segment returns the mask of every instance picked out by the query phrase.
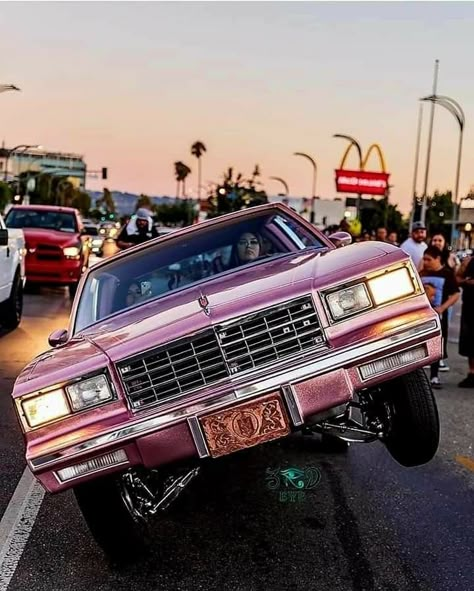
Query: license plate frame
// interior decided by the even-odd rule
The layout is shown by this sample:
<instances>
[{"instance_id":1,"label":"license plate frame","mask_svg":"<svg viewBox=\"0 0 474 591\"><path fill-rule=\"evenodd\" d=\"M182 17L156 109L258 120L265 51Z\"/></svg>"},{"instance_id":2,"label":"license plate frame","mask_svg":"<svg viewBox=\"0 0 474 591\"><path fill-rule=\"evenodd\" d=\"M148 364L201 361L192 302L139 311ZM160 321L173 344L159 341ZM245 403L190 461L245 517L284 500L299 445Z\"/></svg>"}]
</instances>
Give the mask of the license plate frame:
<instances>
[{"instance_id":1,"label":"license plate frame","mask_svg":"<svg viewBox=\"0 0 474 591\"><path fill-rule=\"evenodd\" d=\"M272 393L244 403L200 417L199 421L211 456L215 458L286 436L291 432L290 421L280 393Z\"/></svg>"}]
</instances>

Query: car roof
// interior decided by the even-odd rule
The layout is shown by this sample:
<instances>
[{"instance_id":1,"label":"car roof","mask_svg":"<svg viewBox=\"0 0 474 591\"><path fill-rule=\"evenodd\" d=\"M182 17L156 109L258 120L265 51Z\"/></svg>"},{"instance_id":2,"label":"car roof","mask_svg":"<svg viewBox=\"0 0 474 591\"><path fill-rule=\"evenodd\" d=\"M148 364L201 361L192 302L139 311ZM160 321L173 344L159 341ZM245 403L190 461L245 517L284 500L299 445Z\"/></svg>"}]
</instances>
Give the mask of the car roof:
<instances>
[{"instance_id":1,"label":"car roof","mask_svg":"<svg viewBox=\"0 0 474 591\"><path fill-rule=\"evenodd\" d=\"M61 212L76 213L77 209L75 208L62 206L48 205L13 205L10 209L29 210L55 211Z\"/></svg>"}]
</instances>

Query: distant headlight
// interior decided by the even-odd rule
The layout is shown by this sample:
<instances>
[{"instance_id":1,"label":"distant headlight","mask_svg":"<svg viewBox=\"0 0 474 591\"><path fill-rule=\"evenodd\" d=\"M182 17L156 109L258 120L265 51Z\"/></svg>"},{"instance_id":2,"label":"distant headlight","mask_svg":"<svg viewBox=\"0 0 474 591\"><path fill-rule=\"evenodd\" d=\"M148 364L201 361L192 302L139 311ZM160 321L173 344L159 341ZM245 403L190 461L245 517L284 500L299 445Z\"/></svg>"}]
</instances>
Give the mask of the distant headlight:
<instances>
[{"instance_id":1,"label":"distant headlight","mask_svg":"<svg viewBox=\"0 0 474 591\"><path fill-rule=\"evenodd\" d=\"M415 293L416 289L409 272L407 268L403 267L368 280L367 283L375 305L379 305L405 297Z\"/></svg>"},{"instance_id":2,"label":"distant headlight","mask_svg":"<svg viewBox=\"0 0 474 591\"><path fill-rule=\"evenodd\" d=\"M373 307L364 282L356 285L342 289L326 295L326 300L332 316L334 320L338 320L355 313L371 307Z\"/></svg>"},{"instance_id":3,"label":"distant headlight","mask_svg":"<svg viewBox=\"0 0 474 591\"><path fill-rule=\"evenodd\" d=\"M61 417L71 414L65 395L63 390L59 389L30 398L22 400L21 404L28 424L32 427L36 427Z\"/></svg>"},{"instance_id":4,"label":"distant headlight","mask_svg":"<svg viewBox=\"0 0 474 591\"><path fill-rule=\"evenodd\" d=\"M79 256L81 251L80 247L73 246L71 247L67 247L63 248L63 252L66 257L72 257L74 258Z\"/></svg>"},{"instance_id":5,"label":"distant headlight","mask_svg":"<svg viewBox=\"0 0 474 591\"><path fill-rule=\"evenodd\" d=\"M95 245L101 245L103 243L103 239L101 238L95 238L92 240L92 244Z\"/></svg>"},{"instance_id":6,"label":"distant headlight","mask_svg":"<svg viewBox=\"0 0 474 591\"><path fill-rule=\"evenodd\" d=\"M98 376L84 380L66 387L66 391L70 399L73 410L76 411L89 407L94 406L112 399L113 395L106 377L103 375L98 375Z\"/></svg>"}]
</instances>

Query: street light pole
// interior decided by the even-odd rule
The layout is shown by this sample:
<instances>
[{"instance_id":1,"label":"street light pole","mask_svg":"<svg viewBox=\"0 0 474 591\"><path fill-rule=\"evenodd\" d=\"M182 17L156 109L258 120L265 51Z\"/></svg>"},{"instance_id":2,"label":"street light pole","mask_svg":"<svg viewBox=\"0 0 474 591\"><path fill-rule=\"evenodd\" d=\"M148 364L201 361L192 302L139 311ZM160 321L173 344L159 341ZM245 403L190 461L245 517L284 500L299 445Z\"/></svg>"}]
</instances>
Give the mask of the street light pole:
<instances>
[{"instance_id":1,"label":"street light pole","mask_svg":"<svg viewBox=\"0 0 474 591\"><path fill-rule=\"evenodd\" d=\"M312 204L310 218L310 222L314 224L315 222L315 212L316 192L316 188L317 166L315 160L309 155L305 153L299 152L295 152L294 155L303 157L310 161L312 165L313 169L312 192Z\"/></svg>"},{"instance_id":2,"label":"street light pole","mask_svg":"<svg viewBox=\"0 0 474 591\"><path fill-rule=\"evenodd\" d=\"M353 145L355 146L358 152L359 160L359 171L362 171L363 167L363 162L362 149L359 143L356 139L351 136L344 134L334 134L333 137L345 139L351 142L351 143L348 149ZM360 213L361 199L362 195L360 192L357 199L356 213L358 220L360 217Z\"/></svg>"},{"instance_id":3,"label":"street light pole","mask_svg":"<svg viewBox=\"0 0 474 591\"><path fill-rule=\"evenodd\" d=\"M433 129L434 117L435 101L432 101L430 119L430 123L428 139L426 164L425 171L424 186L422 198L422 205L420 217L420 222L426 223L427 196L428 180L431 155L431 149ZM432 96L436 96L437 88L439 65L439 60L435 59L435 65Z\"/></svg>"},{"instance_id":4,"label":"street light pole","mask_svg":"<svg viewBox=\"0 0 474 591\"><path fill-rule=\"evenodd\" d=\"M422 98L421 101L428 101L433 104L431 105L438 104L450 112L455 118L459 126L460 132L459 136L457 162L456 167L455 187L453 199L453 208L451 224L451 243L454 247L454 238L459 210L459 186L463 140L463 133L465 125L465 115L463 110L457 101L449 97L440 95L438 96L434 94L427 97Z\"/></svg>"},{"instance_id":5,"label":"street light pole","mask_svg":"<svg viewBox=\"0 0 474 591\"><path fill-rule=\"evenodd\" d=\"M9 91L21 91L21 89L14 85L10 84L0 84L0 93L6 92Z\"/></svg>"},{"instance_id":6,"label":"street light pole","mask_svg":"<svg viewBox=\"0 0 474 591\"><path fill-rule=\"evenodd\" d=\"M274 176L270 176L269 179L274 180L279 182L284 186L285 192L284 196L287 197L289 194L289 187L285 180L279 177Z\"/></svg>"},{"instance_id":7,"label":"street light pole","mask_svg":"<svg viewBox=\"0 0 474 591\"><path fill-rule=\"evenodd\" d=\"M412 195L413 199L412 210L410 220L410 232L412 227L414 220L417 201L416 194L419 161L420 149L421 132L422 128L423 106L423 102L420 101L418 118L417 135L415 154L415 161L413 182Z\"/></svg>"}]
</instances>

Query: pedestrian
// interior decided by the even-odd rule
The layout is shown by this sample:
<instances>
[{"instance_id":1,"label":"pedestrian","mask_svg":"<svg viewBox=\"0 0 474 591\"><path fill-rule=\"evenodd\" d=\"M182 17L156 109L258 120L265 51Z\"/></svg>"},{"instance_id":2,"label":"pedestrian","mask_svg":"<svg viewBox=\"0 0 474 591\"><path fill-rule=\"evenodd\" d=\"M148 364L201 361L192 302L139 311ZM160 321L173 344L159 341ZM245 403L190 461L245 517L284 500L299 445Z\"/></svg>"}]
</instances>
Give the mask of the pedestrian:
<instances>
[{"instance_id":1,"label":"pedestrian","mask_svg":"<svg viewBox=\"0 0 474 591\"><path fill-rule=\"evenodd\" d=\"M410 256L416 268L419 269L421 265L424 253L427 247L426 238L426 227L424 223L419 221L413 223L410 237L405 240L400 246L403 251Z\"/></svg>"},{"instance_id":2,"label":"pedestrian","mask_svg":"<svg viewBox=\"0 0 474 591\"><path fill-rule=\"evenodd\" d=\"M459 260L455 254L449 247L446 240L445 236L440 232L436 232L438 233L434 233L430 240L429 245L434 246L440 249L442 253L442 261L443 265L447 266L455 271L460 264Z\"/></svg>"},{"instance_id":3,"label":"pedestrian","mask_svg":"<svg viewBox=\"0 0 474 591\"><path fill-rule=\"evenodd\" d=\"M387 242L388 233L387 229L383 226L379 226L376 230L376 236L375 240L378 241L383 242Z\"/></svg>"},{"instance_id":4,"label":"pedestrian","mask_svg":"<svg viewBox=\"0 0 474 591\"><path fill-rule=\"evenodd\" d=\"M397 231L390 231L388 235L388 242L394 245L395 246L399 246Z\"/></svg>"},{"instance_id":5,"label":"pedestrian","mask_svg":"<svg viewBox=\"0 0 474 591\"><path fill-rule=\"evenodd\" d=\"M158 236L156 229L153 224L153 220L147 209L140 208L130 220L122 229L117 238L117 246L122 249L125 249L147 241Z\"/></svg>"},{"instance_id":6,"label":"pedestrian","mask_svg":"<svg viewBox=\"0 0 474 591\"><path fill-rule=\"evenodd\" d=\"M447 359L448 317L448 310L458 301L460 294L460 290L458 286L454 271L447 266L443 265L441 258L442 255L441 250L433 246L428 246L424 252L423 257L423 266L420 272L420 275L431 304L434 309L439 315L441 320L443 359ZM438 361L430 365L430 379L432 387L438 389L442 388L439 378L440 362ZM445 362L445 367L449 368Z\"/></svg>"},{"instance_id":7,"label":"pedestrian","mask_svg":"<svg viewBox=\"0 0 474 591\"><path fill-rule=\"evenodd\" d=\"M459 354L468 358L468 375L457 385L462 388L474 388L474 255L464 259L456 275L458 284L462 289L462 298L461 321L459 344Z\"/></svg>"}]
</instances>

